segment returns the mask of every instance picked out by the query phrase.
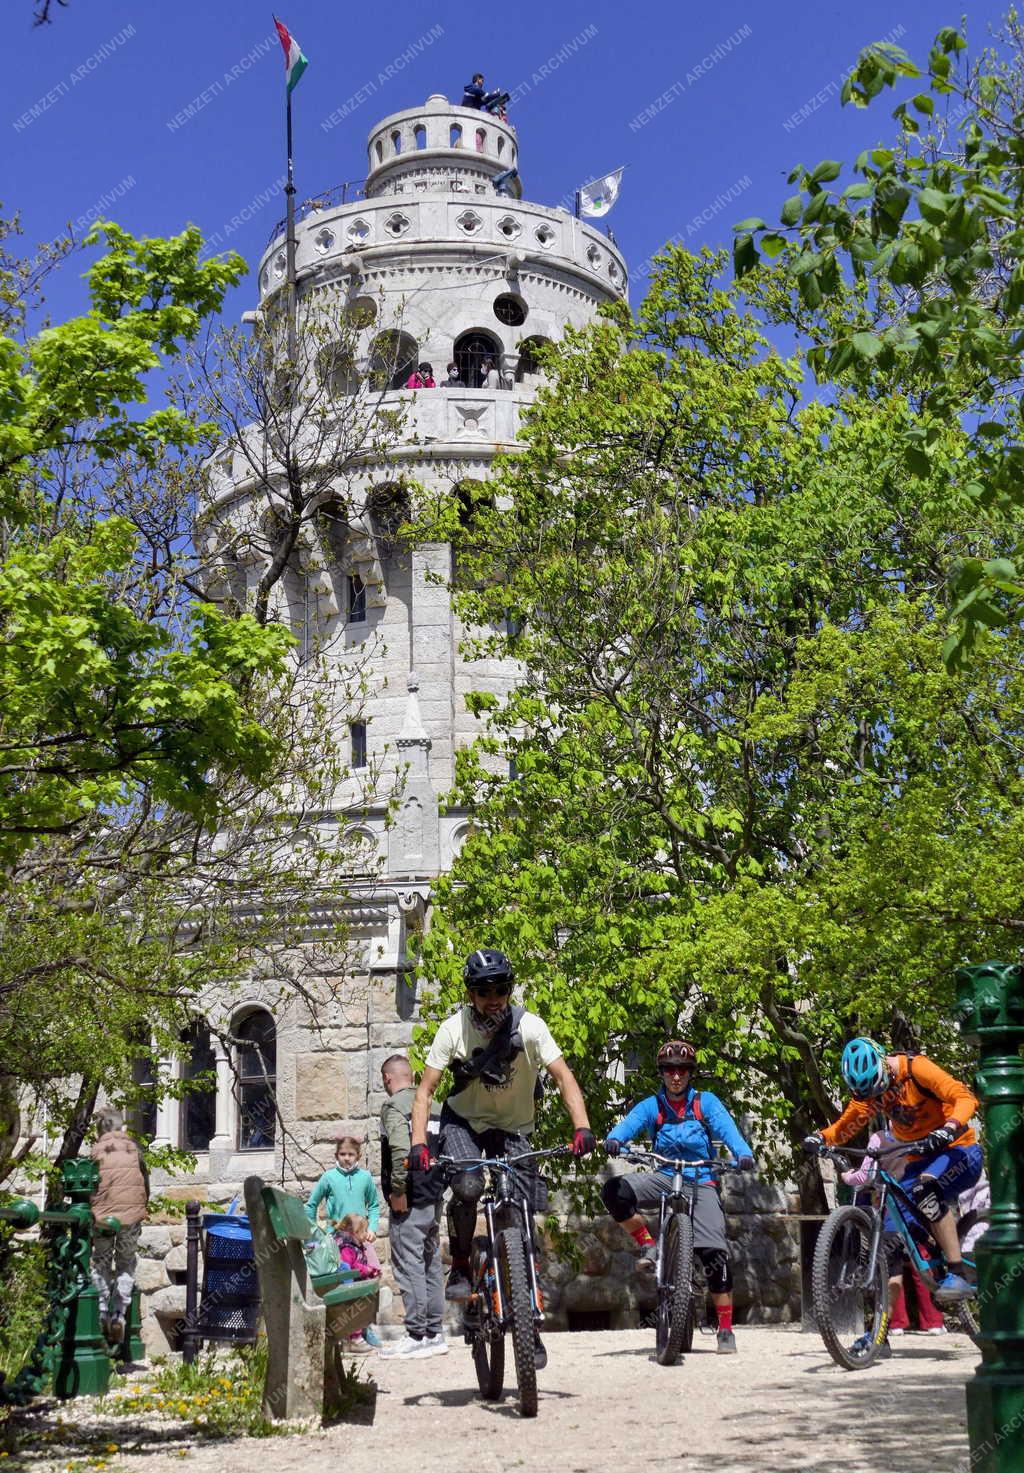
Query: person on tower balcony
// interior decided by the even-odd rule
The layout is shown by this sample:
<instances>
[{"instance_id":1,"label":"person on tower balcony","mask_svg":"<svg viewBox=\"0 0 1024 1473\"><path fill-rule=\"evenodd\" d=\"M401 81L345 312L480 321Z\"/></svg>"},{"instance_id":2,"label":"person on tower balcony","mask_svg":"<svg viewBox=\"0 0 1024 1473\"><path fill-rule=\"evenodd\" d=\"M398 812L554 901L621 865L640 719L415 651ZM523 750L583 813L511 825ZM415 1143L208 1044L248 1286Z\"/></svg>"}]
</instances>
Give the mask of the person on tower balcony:
<instances>
[{"instance_id":1,"label":"person on tower balcony","mask_svg":"<svg viewBox=\"0 0 1024 1473\"><path fill-rule=\"evenodd\" d=\"M493 113L500 113L509 99L509 94L498 90L487 92L484 88L484 74L475 73L470 83L465 84L461 106Z\"/></svg>"},{"instance_id":2,"label":"person on tower balcony","mask_svg":"<svg viewBox=\"0 0 1024 1473\"><path fill-rule=\"evenodd\" d=\"M518 167L511 167L494 176L492 183L497 195L504 197L515 197L511 186L513 181L518 178Z\"/></svg>"},{"instance_id":3,"label":"person on tower balcony","mask_svg":"<svg viewBox=\"0 0 1024 1473\"><path fill-rule=\"evenodd\" d=\"M436 387L436 383L433 377L432 367L431 363L423 362L410 375L405 384L407 389L430 388Z\"/></svg>"}]
</instances>

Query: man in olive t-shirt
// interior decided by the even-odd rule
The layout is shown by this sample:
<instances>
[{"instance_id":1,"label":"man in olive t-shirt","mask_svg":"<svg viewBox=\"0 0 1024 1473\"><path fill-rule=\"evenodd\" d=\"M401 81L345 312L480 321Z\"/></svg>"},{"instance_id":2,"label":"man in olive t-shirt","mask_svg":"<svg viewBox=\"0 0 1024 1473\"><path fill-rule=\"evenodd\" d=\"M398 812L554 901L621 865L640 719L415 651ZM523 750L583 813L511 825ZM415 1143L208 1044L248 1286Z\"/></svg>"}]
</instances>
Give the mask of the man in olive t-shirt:
<instances>
[{"instance_id":1,"label":"man in olive t-shirt","mask_svg":"<svg viewBox=\"0 0 1024 1473\"><path fill-rule=\"evenodd\" d=\"M518 1018L509 1003L515 976L508 958L498 950L479 950L468 958L463 973L469 1001L441 1024L435 1036L412 1107L410 1169L418 1172L429 1167L426 1131L432 1097L446 1067L452 1069L457 1086L445 1102L440 1123L442 1153L457 1160L483 1156L518 1155L530 1150L528 1136L534 1125L536 1083L542 1068L554 1079L574 1128L572 1152L579 1157L594 1149L595 1141L579 1086L543 1019L524 1010ZM469 1264L478 1202L485 1186L481 1171L456 1171L451 1180L452 1200L449 1215L452 1263L446 1293L449 1299L467 1299L470 1293ZM523 1168L533 1211L544 1210L547 1190L535 1167Z\"/></svg>"}]
</instances>

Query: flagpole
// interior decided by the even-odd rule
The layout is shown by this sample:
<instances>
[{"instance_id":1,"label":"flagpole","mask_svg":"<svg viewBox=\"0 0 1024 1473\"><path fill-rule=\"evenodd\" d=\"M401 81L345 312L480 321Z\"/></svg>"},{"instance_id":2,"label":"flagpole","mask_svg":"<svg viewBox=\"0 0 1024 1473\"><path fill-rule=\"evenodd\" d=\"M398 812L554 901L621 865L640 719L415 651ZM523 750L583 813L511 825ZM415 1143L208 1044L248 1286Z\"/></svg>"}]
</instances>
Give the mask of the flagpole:
<instances>
[{"instance_id":1,"label":"flagpole","mask_svg":"<svg viewBox=\"0 0 1024 1473\"><path fill-rule=\"evenodd\" d=\"M287 349L292 382L297 355L297 321L295 206L295 191L293 171L292 117L291 90L287 91L287 171L286 196L286 271L287 293Z\"/></svg>"},{"instance_id":2,"label":"flagpole","mask_svg":"<svg viewBox=\"0 0 1024 1473\"><path fill-rule=\"evenodd\" d=\"M577 190L575 193L574 210L575 216L577 219L581 218L581 190Z\"/></svg>"}]
</instances>

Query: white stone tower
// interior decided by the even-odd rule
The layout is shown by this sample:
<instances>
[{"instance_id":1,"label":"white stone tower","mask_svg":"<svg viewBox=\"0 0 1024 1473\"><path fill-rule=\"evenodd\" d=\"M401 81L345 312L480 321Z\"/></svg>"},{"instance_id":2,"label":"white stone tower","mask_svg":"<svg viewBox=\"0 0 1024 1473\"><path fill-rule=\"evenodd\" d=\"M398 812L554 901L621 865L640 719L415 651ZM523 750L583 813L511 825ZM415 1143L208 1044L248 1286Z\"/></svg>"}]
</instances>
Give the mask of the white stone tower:
<instances>
[{"instance_id":1,"label":"white stone tower","mask_svg":"<svg viewBox=\"0 0 1024 1473\"><path fill-rule=\"evenodd\" d=\"M351 982L350 1005L316 1037L280 1018L276 1059L278 1098L295 1139L326 1162L335 1130L361 1127L379 1109L379 1062L407 1042L415 998L407 983L406 928L425 921L434 879L449 867L466 834L467 815L439 814L438 797L453 784L455 751L480 732L464 703L471 689L507 690L516 673L510 663L465 661L445 585L451 552L444 544L397 548L383 511L406 477L432 489L487 479L494 456L512 446L539 379L533 348L589 321L600 305L626 295L627 275L622 255L606 236L565 209L527 202L515 176L498 193L493 181L520 165L516 130L508 123L433 95L423 105L385 117L368 135L369 172L364 185L331 191L303 206L296 231L298 304L315 302L359 325L358 349L336 375L335 396L358 395L385 363L388 382L382 405L404 405L407 416L401 440L384 458L367 454L345 480L349 519L343 538L316 550L321 648L343 662L354 650L371 651L366 721L352 731L353 782L323 826L360 827L377 858L378 871L354 878L345 920L364 948L365 973ZM228 452L214 460L207 525L231 526L250 513L253 491L240 455ZM358 784L359 763L382 756L406 772L398 821L386 829L383 806L364 808ZM240 1154L235 1105L219 1100L209 1179L235 1180L261 1164ZM280 290L286 271L284 227L258 263L261 305ZM414 366L431 362L438 388L413 390L403 387ZM485 356L498 366L502 387L477 387ZM451 360L461 368L461 387L441 387ZM277 611L284 618L304 601L290 598ZM250 588L260 569L247 569Z\"/></svg>"}]
</instances>

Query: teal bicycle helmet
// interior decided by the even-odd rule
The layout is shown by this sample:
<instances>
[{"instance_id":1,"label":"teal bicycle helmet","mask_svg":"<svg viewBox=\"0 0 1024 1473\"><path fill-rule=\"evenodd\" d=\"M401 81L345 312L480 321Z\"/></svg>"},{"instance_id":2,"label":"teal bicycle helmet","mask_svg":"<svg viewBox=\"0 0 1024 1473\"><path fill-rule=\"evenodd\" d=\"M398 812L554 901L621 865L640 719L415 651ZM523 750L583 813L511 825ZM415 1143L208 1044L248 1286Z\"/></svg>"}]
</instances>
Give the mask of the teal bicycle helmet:
<instances>
[{"instance_id":1,"label":"teal bicycle helmet","mask_svg":"<svg viewBox=\"0 0 1024 1473\"><path fill-rule=\"evenodd\" d=\"M885 1051L870 1038L860 1037L850 1041L844 1049L841 1062L841 1070L844 1081L854 1096L860 1100L879 1096L888 1088L890 1080Z\"/></svg>"}]
</instances>

